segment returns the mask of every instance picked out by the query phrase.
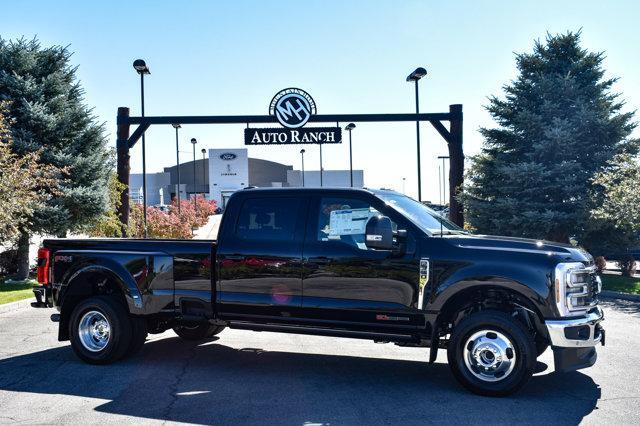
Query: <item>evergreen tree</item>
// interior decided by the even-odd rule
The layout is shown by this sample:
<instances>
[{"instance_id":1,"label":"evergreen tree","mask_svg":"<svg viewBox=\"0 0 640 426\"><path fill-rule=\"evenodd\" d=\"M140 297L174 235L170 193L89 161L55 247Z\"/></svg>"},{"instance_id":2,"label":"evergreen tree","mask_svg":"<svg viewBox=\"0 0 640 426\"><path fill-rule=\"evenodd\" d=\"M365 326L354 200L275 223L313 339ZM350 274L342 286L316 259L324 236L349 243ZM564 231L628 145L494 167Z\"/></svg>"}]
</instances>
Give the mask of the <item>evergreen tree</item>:
<instances>
[{"instance_id":1,"label":"evergreen tree","mask_svg":"<svg viewBox=\"0 0 640 426\"><path fill-rule=\"evenodd\" d=\"M35 209L31 223L21 229L18 248L20 258L19 275L24 278L28 273L28 249L30 234L41 233L63 236L69 231L81 230L108 209L108 181L112 160L106 147L107 142L102 124L97 123L91 109L84 103L83 90L76 77L76 68L70 64L71 52L64 46L42 47L36 39L9 41L0 38L0 100L10 101L8 115L11 120L10 129L13 139L12 149L16 155L23 156L36 151L40 152L39 162L66 170L67 174L60 183L59 192L52 195L46 205Z\"/></svg>"},{"instance_id":2,"label":"evergreen tree","mask_svg":"<svg viewBox=\"0 0 640 426\"><path fill-rule=\"evenodd\" d=\"M633 130L632 113L621 113L622 103L611 89L617 79L605 78L603 66L604 54L588 52L580 47L580 32L548 36L545 43L536 42L532 53L516 54L516 62L519 73L516 79L503 87L505 98L490 97L487 109L498 124L497 128L483 128L479 130L485 139L481 154L474 158L463 197L469 224L479 232L486 233L549 239L566 243L571 236L583 236L592 209L593 191L592 179L616 154L637 152L637 141L629 138Z\"/></svg>"}]
</instances>

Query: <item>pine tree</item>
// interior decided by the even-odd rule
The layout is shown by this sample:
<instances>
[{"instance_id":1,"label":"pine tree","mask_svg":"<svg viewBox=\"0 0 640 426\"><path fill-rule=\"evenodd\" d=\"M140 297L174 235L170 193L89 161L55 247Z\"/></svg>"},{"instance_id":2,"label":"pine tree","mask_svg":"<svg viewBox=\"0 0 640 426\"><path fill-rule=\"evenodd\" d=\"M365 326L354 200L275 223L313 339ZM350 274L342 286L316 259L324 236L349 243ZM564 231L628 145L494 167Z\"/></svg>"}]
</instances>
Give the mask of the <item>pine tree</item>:
<instances>
[{"instance_id":1,"label":"pine tree","mask_svg":"<svg viewBox=\"0 0 640 426\"><path fill-rule=\"evenodd\" d=\"M67 174L59 189L42 208L37 208L30 224L22 229L18 244L20 256L20 277L25 278L28 273L28 248L30 235L37 233L64 236L68 232L82 229L108 209L108 181L112 160L107 149L103 125L98 123L90 108L84 103L82 87L76 77L76 68L70 64L71 53L65 46L42 47L36 39L9 41L0 38L0 100L10 101L8 115L11 120L10 129L13 139L12 149L16 155L21 156L41 150L39 162L67 170Z\"/></svg>"},{"instance_id":2,"label":"pine tree","mask_svg":"<svg viewBox=\"0 0 640 426\"><path fill-rule=\"evenodd\" d=\"M629 138L636 124L631 121L633 114L620 112L623 104L611 90L616 78L606 78L602 65L605 54L588 52L580 47L580 32L548 36L545 43L536 42L532 53L516 54L516 62L519 73L516 79L503 87L505 98L490 97L487 109L499 126L495 128L484 128L480 130L485 140L481 153L473 158L463 198L469 223L478 232L546 239L567 242L571 236L583 236L592 208L593 176L604 168L608 161L617 154L637 152L638 141Z\"/></svg>"}]
</instances>

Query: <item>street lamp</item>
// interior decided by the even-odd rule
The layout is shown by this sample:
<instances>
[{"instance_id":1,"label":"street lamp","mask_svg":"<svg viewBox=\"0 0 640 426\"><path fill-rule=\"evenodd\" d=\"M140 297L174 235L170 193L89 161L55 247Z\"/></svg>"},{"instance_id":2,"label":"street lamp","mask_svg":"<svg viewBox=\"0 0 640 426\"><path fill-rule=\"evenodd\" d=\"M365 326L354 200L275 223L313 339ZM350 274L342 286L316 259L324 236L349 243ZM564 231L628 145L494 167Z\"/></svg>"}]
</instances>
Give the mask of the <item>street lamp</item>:
<instances>
[{"instance_id":1,"label":"street lamp","mask_svg":"<svg viewBox=\"0 0 640 426\"><path fill-rule=\"evenodd\" d=\"M415 69L412 73L407 76L406 80L407 82L414 81L415 83L415 94L416 112L416 116L419 114L419 99L418 82L422 77L426 76L427 72L425 68L420 67ZM420 121L418 117L416 117L417 146L417 156L418 178L418 201L422 202L421 197L421 170L420 147Z\"/></svg>"},{"instance_id":2,"label":"street lamp","mask_svg":"<svg viewBox=\"0 0 640 426\"><path fill-rule=\"evenodd\" d=\"M323 185L323 166L322 147L322 142L320 142L319 144L319 148L320 166L320 187L324 186Z\"/></svg>"},{"instance_id":3,"label":"street lamp","mask_svg":"<svg viewBox=\"0 0 640 426\"><path fill-rule=\"evenodd\" d=\"M442 191L442 204L446 206L446 191L447 181L445 175L446 177L446 169L445 160L447 160L451 158L448 156L438 156L437 158L442 160Z\"/></svg>"},{"instance_id":4,"label":"street lamp","mask_svg":"<svg viewBox=\"0 0 640 426\"><path fill-rule=\"evenodd\" d=\"M194 213L196 209L196 189L195 191L196 185L196 146L197 142L196 138L191 138L191 142L193 146L193 190L194 196L193 200L194 208Z\"/></svg>"},{"instance_id":5,"label":"street lamp","mask_svg":"<svg viewBox=\"0 0 640 426\"><path fill-rule=\"evenodd\" d=\"M439 204L442 205L443 205L442 185L442 178L441 167L442 166L438 165L438 173L439 191Z\"/></svg>"},{"instance_id":6,"label":"street lamp","mask_svg":"<svg viewBox=\"0 0 640 426\"><path fill-rule=\"evenodd\" d=\"M402 179L402 192L404 195L405 191L405 183L406 179L404 176Z\"/></svg>"},{"instance_id":7,"label":"street lamp","mask_svg":"<svg viewBox=\"0 0 640 426\"><path fill-rule=\"evenodd\" d=\"M142 135L142 157L143 179L143 210L144 232L144 237L147 238L147 202L146 195L147 197L146 176L146 160L145 133L143 130ZM134 60L133 67L140 76L141 90L141 116L145 117L144 102L144 75L151 73L144 60L140 59Z\"/></svg>"},{"instance_id":8,"label":"street lamp","mask_svg":"<svg viewBox=\"0 0 640 426\"><path fill-rule=\"evenodd\" d=\"M301 156L302 170L302 187L306 186L305 185L304 166L304 159L305 149L301 149L300 152Z\"/></svg>"},{"instance_id":9,"label":"street lamp","mask_svg":"<svg viewBox=\"0 0 640 426\"><path fill-rule=\"evenodd\" d=\"M176 123L171 125L175 128L176 138L176 151L177 173L177 195L178 211L180 215L181 213L180 187L181 184L180 179L180 172L179 149L179 144L178 131L181 127L181 125Z\"/></svg>"},{"instance_id":10,"label":"street lamp","mask_svg":"<svg viewBox=\"0 0 640 426\"><path fill-rule=\"evenodd\" d=\"M350 157L349 155L350 161L350 186L353 187L353 178L352 157L352 130L357 126L353 123L349 123L345 128L349 133L349 151Z\"/></svg>"},{"instance_id":11,"label":"street lamp","mask_svg":"<svg viewBox=\"0 0 640 426\"><path fill-rule=\"evenodd\" d=\"M202 147L201 151L203 159L203 167L202 165L203 171L203 198L206 198L206 176L205 159L206 149Z\"/></svg>"}]
</instances>

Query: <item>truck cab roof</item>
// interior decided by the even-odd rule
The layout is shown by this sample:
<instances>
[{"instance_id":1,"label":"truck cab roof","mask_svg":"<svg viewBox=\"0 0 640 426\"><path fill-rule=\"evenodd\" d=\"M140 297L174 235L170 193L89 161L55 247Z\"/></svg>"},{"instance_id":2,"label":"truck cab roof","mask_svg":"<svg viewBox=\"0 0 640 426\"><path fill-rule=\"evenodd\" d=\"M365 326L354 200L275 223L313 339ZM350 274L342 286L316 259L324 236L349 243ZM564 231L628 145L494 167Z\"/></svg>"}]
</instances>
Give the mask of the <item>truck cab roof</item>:
<instances>
[{"instance_id":1,"label":"truck cab roof","mask_svg":"<svg viewBox=\"0 0 640 426\"><path fill-rule=\"evenodd\" d=\"M268 193L281 192L285 193L316 192L350 192L374 194L391 193L405 195L393 190L381 188L379 189L365 188L333 187L248 187L241 191L242 193L251 192L263 192Z\"/></svg>"}]
</instances>

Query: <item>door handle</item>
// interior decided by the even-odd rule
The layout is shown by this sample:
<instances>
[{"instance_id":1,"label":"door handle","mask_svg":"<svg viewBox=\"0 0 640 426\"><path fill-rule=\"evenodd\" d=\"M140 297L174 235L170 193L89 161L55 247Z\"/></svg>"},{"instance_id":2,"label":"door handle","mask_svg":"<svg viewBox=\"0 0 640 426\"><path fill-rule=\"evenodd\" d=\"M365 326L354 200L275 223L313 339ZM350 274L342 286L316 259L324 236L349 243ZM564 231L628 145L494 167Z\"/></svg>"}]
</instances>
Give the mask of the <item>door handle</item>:
<instances>
[{"instance_id":1,"label":"door handle","mask_svg":"<svg viewBox=\"0 0 640 426\"><path fill-rule=\"evenodd\" d=\"M310 263L320 264L324 265L325 264L329 264L331 261L331 259L327 257L323 256L318 256L320 257L310 257L306 260Z\"/></svg>"},{"instance_id":2,"label":"door handle","mask_svg":"<svg viewBox=\"0 0 640 426\"><path fill-rule=\"evenodd\" d=\"M244 260L245 260L245 256L241 255L226 255L225 254L224 259L237 261Z\"/></svg>"}]
</instances>

